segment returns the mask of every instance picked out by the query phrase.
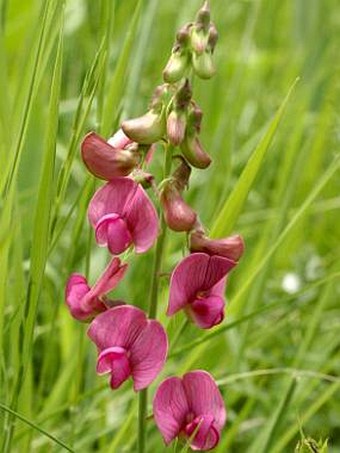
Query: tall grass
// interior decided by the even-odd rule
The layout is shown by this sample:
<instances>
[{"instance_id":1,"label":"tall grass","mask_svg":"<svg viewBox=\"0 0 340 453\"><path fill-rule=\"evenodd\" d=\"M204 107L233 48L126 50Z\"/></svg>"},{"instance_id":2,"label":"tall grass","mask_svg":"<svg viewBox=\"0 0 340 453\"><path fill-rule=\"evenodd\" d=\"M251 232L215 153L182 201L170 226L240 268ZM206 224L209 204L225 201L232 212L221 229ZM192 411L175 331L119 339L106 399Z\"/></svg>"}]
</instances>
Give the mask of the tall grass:
<instances>
[{"instance_id":1,"label":"tall grass","mask_svg":"<svg viewBox=\"0 0 340 453\"><path fill-rule=\"evenodd\" d=\"M161 377L182 373L191 368L209 369L218 380L228 408L228 422L216 452L274 453L293 451L302 431L315 439L329 438L330 452L340 451L340 354L339 262L340 254L339 110L340 100L338 53L340 42L340 12L336 0L319 1L239 0L211 0L211 10L221 37L216 50L217 75L209 82L194 81L194 95L204 112L202 140L215 161L207 172L194 171L188 198L214 237L240 232L246 240L246 254L230 279L227 294L229 303L225 322L214 330L199 336L194 326L184 325L180 314L169 322L164 315L167 298L166 284L159 286L159 315L169 331L170 357L161 376L148 392L152 395ZM0 436L3 451L71 451L136 452L137 400L128 383L113 393L95 371L95 349L86 338L86 328L72 320L64 305L64 284L71 271L85 271L92 282L103 267L106 256L94 246L91 251L92 235L86 219L86 206L96 186L79 160L79 144L84 134L92 128L108 137L125 117L143 113L154 85L161 83L161 73L169 54L176 27L191 19L200 4L199 0L162 2L154 0L119 1L2 0L1 4L0 67L0 211ZM132 261L125 283L118 290L118 296L145 309L149 298L149 280L153 251ZM170 272L185 247L185 236L168 233L163 273ZM148 451L167 451L151 418L147 421ZM153 169L160 178L163 154L157 150Z\"/></svg>"}]
</instances>

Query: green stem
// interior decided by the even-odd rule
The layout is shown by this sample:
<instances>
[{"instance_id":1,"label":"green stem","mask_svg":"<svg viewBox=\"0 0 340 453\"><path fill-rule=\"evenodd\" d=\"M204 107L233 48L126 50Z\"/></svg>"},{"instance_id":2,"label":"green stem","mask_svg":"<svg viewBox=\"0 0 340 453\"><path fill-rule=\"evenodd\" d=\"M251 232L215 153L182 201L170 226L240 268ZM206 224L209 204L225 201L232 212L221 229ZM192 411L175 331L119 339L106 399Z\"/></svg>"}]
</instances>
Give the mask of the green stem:
<instances>
[{"instance_id":1,"label":"green stem","mask_svg":"<svg viewBox=\"0 0 340 453\"><path fill-rule=\"evenodd\" d=\"M158 292L160 275L167 228L164 217L162 214L161 219L161 231L157 241L154 260L153 270L151 279L151 283L149 305L149 318L156 319L157 315ZM146 435L146 423L147 401L147 389L143 389L139 394L138 429L138 453L145 453ZM169 175L171 170L173 147L169 143L166 148L163 179L167 178Z\"/></svg>"}]
</instances>

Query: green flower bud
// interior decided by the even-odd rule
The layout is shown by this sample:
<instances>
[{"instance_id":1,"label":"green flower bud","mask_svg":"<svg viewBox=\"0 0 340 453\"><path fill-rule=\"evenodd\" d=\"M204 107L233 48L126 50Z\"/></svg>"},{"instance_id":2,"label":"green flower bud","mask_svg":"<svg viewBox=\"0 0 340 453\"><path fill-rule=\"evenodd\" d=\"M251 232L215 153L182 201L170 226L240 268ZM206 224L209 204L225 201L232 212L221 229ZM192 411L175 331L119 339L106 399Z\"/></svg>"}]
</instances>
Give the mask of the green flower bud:
<instances>
[{"instance_id":1,"label":"green flower bud","mask_svg":"<svg viewBox=\"0 0 340 453\"><path fill-rule=\"evenodd\" d=\"M192 26L192 23L188 23L178 30L177 34L176 35L176 44L182 48L184 48L189 45L190 39L190 30Z\"/></svg>"},{"instance_id":2,"label":"green flower bud","mask_svg":"<svg viewBox=\"0 0 340 453\"><path fill-rule=\"evenodd\" d=\"M200 55L201 54L206 50L208 43L209 36L208 32L204 30L201 26L194 26L192 29L190 40L191 46L193 51Z\"/></svg>"},{"instance_id":3,"label":"green flower bud","mask_svg":"<svg viewBox=\"0 0 340 453\"><path fill-rule=\"evenodd\" d=\"M208 79L212 77L215 73L216 71L213 61L211 51L205 51L205 52L201 54L197 54L196 52L193 52L193 56L192 61L195 73L201 78L204 79Z\"/></svg>"},{"instance_id":4,"label":"green flower bud","mask_svg":"<svg viewBox=\"0 0 340 453\"><path fill-rule=\"evenodd\" d=\"M201 25L204 30L207 31L209 27L210 21L210 9L208 1L205 1L203 5L197 14L196 19L197 24Z\"/></svg>"},{"instance_id":5,"label":"green flower bud","mask_svg":"<svg viewBox=\"0 0 340 453\"><path fill-rule=\"evenodd\" d=\"M177 46L172 52L165 68L163 71L163 78L165 82L170 83L174 83L178 82L182 78L183 78L188 67L189 61L189 55L188 51Z\"/></svg>"}]
</instances>

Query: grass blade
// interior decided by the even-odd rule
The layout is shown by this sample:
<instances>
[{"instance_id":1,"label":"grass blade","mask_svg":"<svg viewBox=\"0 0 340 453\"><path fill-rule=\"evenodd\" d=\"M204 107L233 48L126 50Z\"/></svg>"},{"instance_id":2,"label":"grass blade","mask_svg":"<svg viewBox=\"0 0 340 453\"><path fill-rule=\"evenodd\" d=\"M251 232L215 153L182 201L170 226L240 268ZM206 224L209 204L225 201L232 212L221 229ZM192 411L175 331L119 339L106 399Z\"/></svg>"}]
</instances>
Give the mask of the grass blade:
<instances>
[{"instance_id":1,"label":"grass blade","mask_svg":"<svg viewBox=\"0 0 340 453\"><path fill-rule=\"evenodd\" d=\"M271 144L279 125L288 102L291 94L297 83L298 79L296 79L271 122L265 134L251 156L238 181L231 194L224 204L218 217L214 223L211 232L211 236L217 237L231 233L241 212L248 195L257 175L261 168L266 154Z\"/></svg>"}]
</instances>

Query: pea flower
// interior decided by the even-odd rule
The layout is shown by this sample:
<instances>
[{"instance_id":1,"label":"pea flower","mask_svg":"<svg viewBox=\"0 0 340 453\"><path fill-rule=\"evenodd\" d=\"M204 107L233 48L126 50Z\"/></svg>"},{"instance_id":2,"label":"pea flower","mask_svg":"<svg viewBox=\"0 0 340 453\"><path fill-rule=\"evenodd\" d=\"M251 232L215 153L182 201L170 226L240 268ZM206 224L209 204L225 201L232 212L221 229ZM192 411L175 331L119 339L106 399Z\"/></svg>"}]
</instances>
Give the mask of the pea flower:
<instances>
[{"instance_id":1,"label":"pea flower","mask_svg":"<svg viewBox=\"0 0 340 453\"><path fill-rule=\"evenodd\" d=\"M113 258L101 276L92 288L88 285L87 280L82 274L77 273L73 273L69 278L66 285L65 295L66 303L67 304L71 314L75 319L86 322L91 320L96 315L108 309L108 307L111 303L106 298L105 294L115 288L126 272L127 264L122 265L119 258Z\"/></svg>"},{"instance_id":2,"label":"pea flower","mask_svg":"<svg viewBox=\"0 0 340 453\"><path fill-rule=\"evenodd\" d=\"M220 323L224 318L224 304L225 306L224 293L227 273L237 264L234 260L215 255L211 256L205 253L193 253L185 258L177 265L172 274L170 284L169 305L168 303L167 315L171 316L183 308L188 315L198 327L205 329L210 328Z\"/></svg>"},{"instance_id":3,"label":"pea flower","mask_svg":"<svg viewBox=\"0 0 340 453\"><path fill-rule=\"evenodd\" d=\"M81 152L83 161L90 173L99 178L106 180L110 180L115 177L120 176L126 176L140 163L140 155L138 149L138 145L130 140L121 129L113 136L107 142L93 131L86 135L81 145Z\"/></svg>"},{"instance_id":4,"label":"pea flower","mask_svg":"<svg viewBox=\"0 0 340 453\"><path fill-rule=\"evenodd\" d=\"M185 374L182 379L177 377L171 377L164 380L157 389L153 402L153 412L156 424L160 431L166 444L168 444L178 436L191 439L191 443L190 447L194 450L209 450L213 448L218 444L221 432L226 420L226 412L223 400L220 392L213 378L208 372L200 370L195 370Z\"/></svg>"},{"instance_id":5,"label":"pea flower","mask_svg":"<svg viewBox=\"0 0 340 453\"><path fill-rule=\"evenodd\" d=\"M165 331L161 324L155 320L148 320L144 312L140 309L130 305L115 307L98 315L92 322L88 331L88 335L98 348L97 374L111 374L110 385L112 389L116 389L131 376L134 384L134 390L138 391L148 387L157 376L163 367L165 362L168 348L168 343Z\"/></svg>"},{"instance_id":6,"label":"pea flower","mask_svg":"<svg viewBox=\"0 0 340 453\"><path fill-rule=\"evenodd\" d=\"M109 250L112 254L117 255L125 251L130 245L134 244L136 253L142 253L148 250L153 244L158 234L158 218L157 213L151 201L142 187L130 178L116 177L111 180L97 191L90 202L88 212L89 221L95 230L96 240L99 246L107 246Z\"/></svg>"}]
</instances>

